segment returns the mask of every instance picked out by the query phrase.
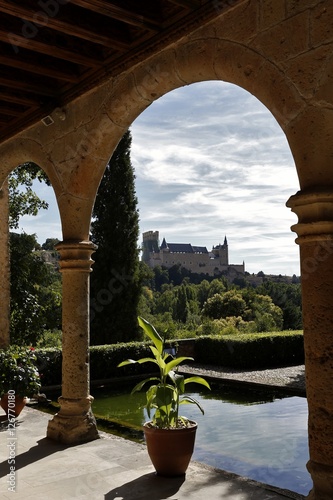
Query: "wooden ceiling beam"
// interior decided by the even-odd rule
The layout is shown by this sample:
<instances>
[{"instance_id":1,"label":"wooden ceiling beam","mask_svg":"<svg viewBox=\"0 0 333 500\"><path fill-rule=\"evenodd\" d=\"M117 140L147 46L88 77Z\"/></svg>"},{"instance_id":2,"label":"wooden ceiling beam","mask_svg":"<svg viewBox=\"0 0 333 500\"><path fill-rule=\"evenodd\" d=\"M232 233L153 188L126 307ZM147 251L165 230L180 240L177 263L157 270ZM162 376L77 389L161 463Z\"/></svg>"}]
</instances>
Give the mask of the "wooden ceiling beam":
<instances>
[{"instance_id":1,"label":"wooden ceiling beam","mask_svg":"<svg viewBox=\"0 0 333 500\"><path fill-rule=\"evenodd\" d=\"M46 26L47 28L97 44L107 47L119 50L128 50L130 46L130 40L125 37L126 30L114 27L116 37L112 35L113 28L111 23L107 28L101 17L100 23L89 19L84 13L74 12L69 3L64 6L58 5L59 9L59 14L53 17L49 16L38 7L34 1L28 0L19 5L7 0L0 0L0 12L17 17L30 23L26 28L29 32L41 30ZM24 21L21 21L21 32L25 29ZM92 28L96 25L96 29Z\"/></svg>"},{"instance_id":2,"label":"wooden ceiling beam","mask_svg":"<svg viewBox=\"0 0 333 500\"><path fill-rule=\"evenodd\" d=\"M53 58L48 57L20 48L21 53L19 58L10 48L9 45L0 42L0 65L4 65L33 73L46 75L48 77L67 82L75 82L78 80L79 74L77 67L73 64Z\"/></svg>"},{"instance_id":3,"label":"wooden ceiling beam","mask_svg":"<svg viewBox=\"0 0 333 500\"><path fill-rule=\"evenodd\" d=\"M134 9L125 8L112 2L107 2L104 0L71 0L71 3L94 12L122 22L128 24L146 29L152 31L159 32L162 26L161 22L157 21L154 17L149 15L145 12L140 12L140 2L137 2L135 11Z\"/></svg>"},{"instance_id":4,"label":"wooden ceiling beam","mask_svg":"<svg viewBox=\"0 0 333 500\"><path fill-rule=\"evenodd\" d=\"M30 50L53 57L88 67L101 67L103 63L103 57L99 51L95 50L95 55L86 55L92 52L88 50L80 52L72 49L73 48L63 48L52 43L52 40L48 43L41 41L37 36L31 39L27 38L22 35L18 35L14 33L8 33L8 31L0 27L0 41L11 44L15 53L19 52L21 47Z\"/></svg>"},{"instance_id":5,"label":"wooden ceiling beam","mask_svg":"<svg viewBox=\"0 0 333 500\"><path fill-rule=\"evenodd\" d=\"M4 101L7 103L12 103L30 107L34 108L40 106L41 102L37 97L32 94L22 92L11 89L0 87L0 101ZM1 110L1 104L0 107Z\"/></svg>"},{"instance_id":6,"label":"wooden ceiling beam","mask_svg":"<svg viewBox=\"0 0 333 500\"><path fill-rule=\"evenodd\" d=\"M0 67L0 86L6 87L9 89L16 89L46 97L54 97L58 95L58 91L55 87L53 82L45 78L41 79L31 74L27 74L24 72L20 72L17 70L12 70L9 74L4 71L2 67Z\"/></svg>"},{"instance_id":7,"label":"wooden ceiling beam","mask_svg":"<svg viewBox=\"0 0 333 500\"><path fill-rule=\"evenodd\" d=\"M199 0L170 0L170 2L176 5L193 10L194 10L200 7L201 5L201 1Z\"/></svg>"},{"instance_id":8,"label":"wooden ceiling beam","mask_svg":"<svg viewBox=\"0 0 333 500\"><path fill-rule=\"evenodd\" d=\"M3 114L0 114L0 125L4 126L8 126L8 122L12 120L12 117L9 117Z\"/></svg>"},{"instance_id":9,"label":"wooden ceiling beam","mask_svg":"<svg viewBox=\"0 0 333 500\"><path fill-rule=\"evenodd\" d=\"M74 99L110 78L129 68L181 36L183 20L186 29L197 9L207 19L206 6L211 17L215 12L212 0L42 0L0 0L0 142L37 122L50 113L58 106L66 105ZM47 11L52 4L54 10Z\"/></svg>"},{"instance_id":10,"label":"wooden ceiling beam","mask_svg":"<svg viewBox=\"0 0 333 500\"><path fill-rule=\"evenodd\" d=\"M7 103L1 103L1 113L10 116L21 116L23 112L24 112L28 109L21 106L15 106L15 107Z\"/></svg>"}]
</instances>

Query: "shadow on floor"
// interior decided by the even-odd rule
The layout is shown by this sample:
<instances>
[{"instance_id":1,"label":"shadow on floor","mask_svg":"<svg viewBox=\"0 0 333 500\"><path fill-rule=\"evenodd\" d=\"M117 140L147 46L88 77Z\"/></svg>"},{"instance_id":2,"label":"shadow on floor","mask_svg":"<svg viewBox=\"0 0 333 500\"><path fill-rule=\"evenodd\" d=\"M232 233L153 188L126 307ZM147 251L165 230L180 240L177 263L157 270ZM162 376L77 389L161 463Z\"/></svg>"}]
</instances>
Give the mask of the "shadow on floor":
<instances>
[{"instance_id":1,"label":"shadow on floor","mask_svg":"<svg viewBox=\"0 0 333 500\"><path fill-rule=\"evenodd\" d=\"M69 446L60 444L45 437L39 440L36 445L30 448L30 449L23 453L15 455L15 469L18 470L28 465L32 464L41 460L48 456L61 451L65 450ZM9 460L7 459L0 463L0 477L3 477L9 474L10 470ZM10 447L12 446L13 454L16 447L16 441L15 436L11 437L8 435L6 444L8 448L8 453L10 453Z\"/></svg>"},{"instance_id":2,"label":"shadow on floor","mask_svg":"<svg viewBox=\"0 0 333 500\"><path fill-rule=\"evenodd\" d=\"M105 500L112 500L120 498L123 500L148 500L161 500L168 499L177 493L185 480L185 476L173 478L167 478L158 476L154 473L149 473L116 488L109 492L104 497Z\"/></svg>"},{"instance_id":3,"label":"shadow on floor","mask_svg":"<svg viewBox=\"0 0 333 500\"><path fill-rule=\"evenodd\" d=\"M178 478L165 478L158 476L154 473L146 474L120 486L111 490L104 496L104 500L148 500L164 500L182 498L196 499L209 497L213 500L222 500L226 498L242 498L242 500L266 500L278 498L294 499L300 500L306 497L296 493L260 484L242 477L223 471L217 476L217 470L211 473L207 469L207 474L201 476L201 480L197 475L195 478L189 477L185 485L185 476Z\"/></svg>"}]
</instances>

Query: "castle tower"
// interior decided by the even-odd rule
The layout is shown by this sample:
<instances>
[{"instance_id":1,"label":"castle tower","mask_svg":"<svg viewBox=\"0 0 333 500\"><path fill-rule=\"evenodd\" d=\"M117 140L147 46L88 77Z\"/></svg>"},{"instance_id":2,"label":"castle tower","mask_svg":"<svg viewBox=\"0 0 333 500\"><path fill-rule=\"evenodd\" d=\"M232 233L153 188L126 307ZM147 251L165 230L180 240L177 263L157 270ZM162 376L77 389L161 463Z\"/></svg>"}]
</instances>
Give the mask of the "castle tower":
<instances>
[{"instance_id":1,"label":"castle tower","mask_svg":"<svg viewBox=\"0 0 333 500\"><path fill-rule=\"evenodd\" d=\"M156 252L155 253L159 252L159 231L148 231L144 233L143 232L143 236L142 251L143 249L142 257L142 261L147 263L148 264L149 264L150 258L150 253Z\"/></svg>"},{"instance_id":2,"label":"castle tower","mask_svg":"<svg viewBox=\"0 0 333 500\"><path fill-rule=\"evenodd\" d=\"M228 245L226 235L224 241L223 245L219 245L219 255L220 265L227 266L229 265L228 249Z\"/></svg>"}]
</instances>

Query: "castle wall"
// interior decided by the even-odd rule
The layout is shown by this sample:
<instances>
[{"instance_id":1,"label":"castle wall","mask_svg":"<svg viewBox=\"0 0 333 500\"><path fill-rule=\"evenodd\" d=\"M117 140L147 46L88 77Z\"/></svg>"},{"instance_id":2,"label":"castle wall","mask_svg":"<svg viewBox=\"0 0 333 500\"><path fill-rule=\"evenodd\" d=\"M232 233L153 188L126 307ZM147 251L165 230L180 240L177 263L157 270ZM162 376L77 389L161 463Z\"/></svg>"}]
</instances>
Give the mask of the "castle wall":
<instances>
[{"instance_id":1,"label":"castle wall","mask_svg":"<svg viewBox=\"0 0 333 500\"><path fill-rule=\"evenodd\" d=\"M174 249L175 245L170 243L170 248L165 241L161 247L159 247L159 231L148 231L143 234L143 251L142 260L148 264L151 268L158 266L163 266L169 269L175 265L180 265L194 273L205 274L212 276L222 272L227 272L231 270L235 273L240 273L244 274L245 270L244 264L238 265L229 265L227 238L225 238L224 244L213 247L212 252L207 252L206 247L193 247L194 250L200 248L206 250L202 252L185 252L170 251L170 249ZM153 248L153 251L149 251L148 248Z\"/></svg>"}]
</instances>

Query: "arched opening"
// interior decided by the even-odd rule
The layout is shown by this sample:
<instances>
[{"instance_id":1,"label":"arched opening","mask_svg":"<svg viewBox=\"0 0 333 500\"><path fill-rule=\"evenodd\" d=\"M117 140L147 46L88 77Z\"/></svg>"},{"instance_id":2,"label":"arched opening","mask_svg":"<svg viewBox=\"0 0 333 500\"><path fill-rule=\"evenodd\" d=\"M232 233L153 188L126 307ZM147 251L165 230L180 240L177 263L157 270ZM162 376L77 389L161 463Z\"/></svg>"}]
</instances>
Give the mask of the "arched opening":
<instances>
[{"instance_id":1,"label":"arched opening","mask_svg":"<svg viewBox=\"0 0 333 500\"><path fill-rule=\"evenodd\" d=\"M15 168L9 175L2 192L3 213L2 228L4 233L2 244L7 240L10 252L1 251L1 261L3 284L2 290L3 298L3 307L7 309L8 326L1 329L3 344L42 346L47 337L49 346L53 339L57 338L57 344L61 344L61 279L58 270L58 256L54 248L46 245L47 242L42 240L43 235L37 235L37 228L50 227L50 222L41 222L48 206L47 201L43 198L46 192L53 202L55 197L47 175L36 163L27 162ZM59 214L55 210L53 215L59 226ZM53 238L53 245L59 240Z\"/></svg>"},{"instance_id":2,"label":"arched opening","mask_svg":"<svg viewBox=\"0 0 333 500\"><path fill-rule=\"evenodd\" d=\"M137 186L141 223L141 232L159 230L161 242L164 236L168 242L211 246L220 242L227 234L232 263L244 262L249 274L289 276L291 282L293 274L299 276L299 256L290 227L295 218L285 206L286 201L298 188L297 174L286 138L272 114L253 96L239 87L222 82L205 82L172 91L156 101L134 121L131 127L133 138L132 158L136 170ZM229 244L234 239L236 248Z\"/></svg>"},{"instance_id":3,"label":"arched opening","mask_svg":"<svg viewBox=\"0 0 333 500\"><path fill-rule=\"evenodd\" d=\"M212 246L219 243L226 233L232 242L232 258L233 263L245 261L247 271L252 274L262 271L267 274L299 275L299 256L290 227L296 220L285 206L286 201L298 188L297 174L286 138L272 114L253 96L239 87L223 82L210 81L194 84L172 91L156 101L134 121L131 128L133 137L132 157L136 172L136 181L142 232L159 229L161 238L165 237L170 241Z\"/></svg>"}]
</instances>

